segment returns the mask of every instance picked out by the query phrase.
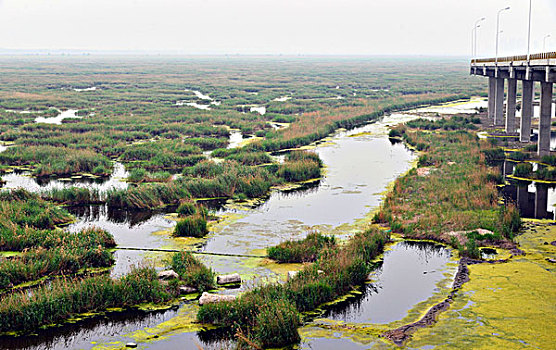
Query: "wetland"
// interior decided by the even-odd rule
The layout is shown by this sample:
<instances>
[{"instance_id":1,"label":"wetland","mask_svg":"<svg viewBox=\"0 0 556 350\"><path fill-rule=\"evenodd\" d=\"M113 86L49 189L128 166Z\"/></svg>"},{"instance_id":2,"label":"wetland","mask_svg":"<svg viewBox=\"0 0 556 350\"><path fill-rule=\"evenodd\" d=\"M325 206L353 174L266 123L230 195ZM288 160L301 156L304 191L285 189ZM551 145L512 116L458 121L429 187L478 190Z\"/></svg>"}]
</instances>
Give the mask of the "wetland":
<instances>
[{"instance_id":1,"label":"wetland","mask_svg":"<svg viewBox=\"0 0 556 350\"><path fill-rule=\"evenodd\" d=\"M450 299L449 305L425 327L414 330L404 341L406 347L446 346L446 338L433 332L438 328L453 336L464 321L453 313L465 313L466 331L475 344L484 345L482 319L510 307L504 298L498 310L482 287L489 275L500 279L490 288L510 297L518 288L502 281L509 268L544 269L539 275L550 286L554 271L547 258L554 255L551 225L519 218L553 219L553 187L503 177L508 166L487 165L484 158L499 146L477 138L484 103L482 85L465 76L465 67L457 62L436 62L434 68L445 71L444 79L409 73L412 67L422 67L423 62L411 59L395 68L380 60L288 59L277 61L261 59L206 59L26 58L2 58L2 83L8 88L0 90L2 198L0 210L3 217L0 264L3 286L0 316L13 321L14 327L4 326L0 346L8 349L121 348L132 342L143 348L237 348L285 346L289 348L397 348L385 334L423 319L428 310ZM58 293L81 290L112 295L109 300L77 298L56 318L32 314L33 324L18 327L15 312L18 301L30 314ZM267 249L285 242L300 242L313 231L335 240L332 246L320 247L303 263L280 263L270 258ZM511 322L497 322L499 344L551 344L545 333L510 335ZM533 305L534 320L525 315L533 328L542 319L551 320L552 296L541 300L518 295ZM202 292L235 297L233 301L199 305ZM455 279L464 259L475 259L469 266L469 282L460 285ZM29 66L42 67L55 73L27 78L17 75ZM238 273L242 282L231 285L218 285L214 277ZM53 255L60 262L29 269L29 259L47 259ZM404 80L386 79L394 69L408 70ZM520 273L511 276L525 289L533 283ZM158 278L170 269L179 273L169 281ZM51 236L63 242L77 240L79 249L59 244ZM192 222L205 224L199 233L193 233ZM538 285L532 294L551 293ZM459 335L454 347L469 343ZM62 114L52 106L68 108ZM497 180L506 184L499 192ZM300 76L311 83L299 84Z\"/></svg>"}]
</instances>

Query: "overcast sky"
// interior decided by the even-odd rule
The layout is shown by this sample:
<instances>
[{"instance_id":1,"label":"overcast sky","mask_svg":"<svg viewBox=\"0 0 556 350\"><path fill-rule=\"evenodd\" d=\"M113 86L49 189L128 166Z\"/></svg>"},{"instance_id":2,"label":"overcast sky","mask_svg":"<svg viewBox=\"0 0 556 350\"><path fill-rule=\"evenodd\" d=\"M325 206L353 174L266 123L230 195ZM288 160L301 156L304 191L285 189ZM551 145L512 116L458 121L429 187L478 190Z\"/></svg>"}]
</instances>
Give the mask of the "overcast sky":
<instances>
[{"instance_id":1,"label":"overcast sky","mask_svg":"<svg viewBox=\"0 0 556 350\"><path fill-rule=\"evenodd\" d=\"M500 55L526 54L528 0L0 0L0 49L10 49L144 51L192 54L295 54L383 55L469 55L471 51L471 32L475 19L486 17L478 31L478 56L494 56L496 13L499 8L512 6L500 16ZM531 52L542 52L544 35L553 34L547 41L547 50L556 51L556 0L533 0Z\"/></svg>"}]
</instances>

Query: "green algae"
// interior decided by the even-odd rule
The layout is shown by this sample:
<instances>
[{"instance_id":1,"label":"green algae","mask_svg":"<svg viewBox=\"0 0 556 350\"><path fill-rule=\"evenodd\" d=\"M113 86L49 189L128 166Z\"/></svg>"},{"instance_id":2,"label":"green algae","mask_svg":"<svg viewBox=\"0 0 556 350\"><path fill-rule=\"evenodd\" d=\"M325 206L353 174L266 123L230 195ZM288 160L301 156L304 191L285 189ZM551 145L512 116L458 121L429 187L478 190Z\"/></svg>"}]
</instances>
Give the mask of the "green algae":
<instances>
[{"instance_id":1,"label":"green algae","mask_svg":"<svg viewBox=\"0 0 556 350\"><path fill-rule=\"evenodd\" d=\"M22 252L14 251L0 251L0 257L5 258L14 257L22 254Z\"/></svg>"},{"instance_id":2,"label":"green algae","mask_svg":"<svg viewBox=\"0 0 556 350\"><path fill-rule=\"evenodd\" d=\"M141 346L146 345L153 341L158 341L166 339L177 334L200 331L204 329L212 329L217 328L212 326L200 324L196 322L196 315L199 308L197 304L192 303L182 305L174 317L153 327L146 328L127 334L121 336L122 340L103 343L92 342L91 345L95 345L91 348L100 350L105 349L118 349L125 348L125 344L131 340Z\"/></svg>"},{"instance_id":3,"label":"green algae","mask_svg":"<svg viewBox=\"0 0 556 350\"><path fill-rule=\"evenodd\" d=\"M499 264L481 264L469 266L470 272L470 281L463 285L449 309L440 315L436 325L417 331L406 345L412 347L434 346L439 349L452 349L469 348L494 349L509 348L516 349L539 348L546 349L555 347L553 335L556 331L556 302L554 264L547 261L546 257L555 257L556 247L548 242L556 240L556 227L545 223L535 223L534 228L528 230L517 238L520 248L525 251L525 255L515 257L507 263Z\"/></svg>"}]
</instances>

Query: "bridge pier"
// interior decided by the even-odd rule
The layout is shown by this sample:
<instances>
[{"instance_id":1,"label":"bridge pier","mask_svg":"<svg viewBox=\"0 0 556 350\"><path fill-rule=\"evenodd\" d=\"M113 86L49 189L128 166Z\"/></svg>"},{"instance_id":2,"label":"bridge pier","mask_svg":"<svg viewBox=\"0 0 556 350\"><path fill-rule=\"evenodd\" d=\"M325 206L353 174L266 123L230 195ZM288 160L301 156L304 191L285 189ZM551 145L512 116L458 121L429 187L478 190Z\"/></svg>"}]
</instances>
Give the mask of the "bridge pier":
<instances>
[{"instance_id":1,"label":"bridge pier","mask_svg":"<svg viewBox=\"0 0 556 350\"><path fill-rule=\"evenodd\" d=\"M516 131L516 118L515 120L516 102L517 80L511 77L508 81L508 90L506 108L506 120L505 129L506 133L510 134L514 134Z\"/></svg>"},{"instance_id":2,"label":"bridge pier","mask_svg":"<svg viewBox=\"0 0 556 350\"><path fill-rule=\"evenodd\" d=\"M505 126L503 107L504 99L504 78L495 78L495 98L494 105L495 103L494 110L494 126Z\"/></svg>"},{"instance_id":3,"label":"bridge pier","mask_svg":"<svg viewBox=\"0 0 556 350\"><path fill-rule=\"evenodd\" d=\"M492 77L489 77L488 102L488 120L494 124L494 120L495 100L496 78Z\"/></svg>"},{"instance_id":4,"label":"bridge pier","mask_svg":"<svg viewBox=\"0 0 556 350\"><path fill-rule=\"evenodd\" d=\"M550 144L553 86L556 81L556 51L533 54L503 57L471 59L470 74L489 78L488 91L488 124L497 128L504 127L506 134L515 136L516 126L515 110L518 79L522 84L522 99L519 141L524 142L530 142L531 138L534 96L534 82L541 82L541 113L539 123L539 138L537 150L539 156L550 154ZM504 89L505 79L508 79L507 98L506 110L504 112Z\"/></svg>"},{"instance_id":5,"label":"bridge pier","mask_svg":"<svg viewBox=\"0 0 556 350\"><path fill-rule=\"evenodd\" d=\"M539 130L538 153L539 156L550 155L550 142L551 120L552 95L553 83L541 82L541 98L540 111Z\"/></svg>"},{"instance_id":6,"label":"bridge pier","mask_svg":"<svg viewBox=\"0 0 556 350\"><path fill-rule=\"evenodd\" d=\"M533 85L533 80L522 80L522 101L521 110L520 133L520 142L530 142L531 134L531 120L533 116L533 98L534 94Z\"/></svg>"}]
</instances>

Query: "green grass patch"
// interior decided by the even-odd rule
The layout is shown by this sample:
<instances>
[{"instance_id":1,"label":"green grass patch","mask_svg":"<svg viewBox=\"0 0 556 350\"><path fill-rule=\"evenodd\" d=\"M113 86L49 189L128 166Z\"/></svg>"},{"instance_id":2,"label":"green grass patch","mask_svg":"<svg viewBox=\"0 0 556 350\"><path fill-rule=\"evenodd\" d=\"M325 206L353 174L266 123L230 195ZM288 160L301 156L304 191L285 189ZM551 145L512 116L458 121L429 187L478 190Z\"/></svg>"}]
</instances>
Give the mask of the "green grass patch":
<instances>
[{"instance_id":1,"label":"green grass patch","mask_svg":"<svg viewBox=\"0 0 556 350\"><path fill-rule=\"evenodd\" d=\"M315 261L322 250L326 248L333 248L336 244L336 240L334 236L326 236L316 232L312 232L307 235L307 237L301 240L283 242L276 246L267 249L267 253L268 257L277 261L284 263L298 263Z\"/></svg>"}]
</instances>

